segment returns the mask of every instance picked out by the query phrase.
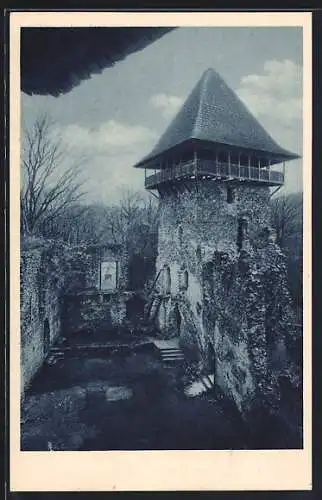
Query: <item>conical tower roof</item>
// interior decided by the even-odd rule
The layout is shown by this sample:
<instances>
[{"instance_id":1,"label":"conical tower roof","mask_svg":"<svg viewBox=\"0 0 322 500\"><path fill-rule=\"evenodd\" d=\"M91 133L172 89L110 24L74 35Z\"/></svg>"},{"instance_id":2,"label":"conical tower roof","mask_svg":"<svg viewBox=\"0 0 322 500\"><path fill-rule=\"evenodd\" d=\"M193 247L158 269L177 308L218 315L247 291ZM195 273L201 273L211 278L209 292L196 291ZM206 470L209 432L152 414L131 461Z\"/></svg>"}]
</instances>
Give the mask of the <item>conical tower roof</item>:
<instances>
[{"instance_id":1,"label":"conical tower roof","mask_svg":"<svg viewBox=\"0 0 322 500\"><path fill-rule=\"evenodd\" d=\"M288 160L300 157L279 146L247 108L235 93L212 68L206 70L171 123L166 130L152 151L135 166L144 168L144 164L181 144L195 140L248 149L269 154L283 160Z\"/></svg>"}]
</instances>

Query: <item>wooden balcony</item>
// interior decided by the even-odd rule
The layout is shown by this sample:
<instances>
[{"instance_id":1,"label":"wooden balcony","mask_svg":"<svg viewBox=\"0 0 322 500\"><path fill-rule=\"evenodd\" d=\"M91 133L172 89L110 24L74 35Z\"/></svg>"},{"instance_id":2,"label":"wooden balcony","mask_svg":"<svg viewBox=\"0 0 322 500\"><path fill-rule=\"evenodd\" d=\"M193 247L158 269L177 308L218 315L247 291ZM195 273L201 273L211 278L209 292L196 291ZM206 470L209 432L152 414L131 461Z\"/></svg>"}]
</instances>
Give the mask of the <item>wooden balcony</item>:
<instances>
[{"instance_id":1,"label":"wooden balcony","mask_svg":"<svg viewBox=\"0 0 322 500\"><path fill-rule=\"evenodd\" d=\"M204 160L198 159L196 162L192 161L186 162L175 166L171 169L161 170L152 175L146 177L144 186L148 189L155 189L161 184L183 180L196 179L207 179L230 180L248 181L254 183L262 183L271 186L280 186L284 184L284 173L269 169L218 162L211 160Z\"/></svg>"}]
</instances>

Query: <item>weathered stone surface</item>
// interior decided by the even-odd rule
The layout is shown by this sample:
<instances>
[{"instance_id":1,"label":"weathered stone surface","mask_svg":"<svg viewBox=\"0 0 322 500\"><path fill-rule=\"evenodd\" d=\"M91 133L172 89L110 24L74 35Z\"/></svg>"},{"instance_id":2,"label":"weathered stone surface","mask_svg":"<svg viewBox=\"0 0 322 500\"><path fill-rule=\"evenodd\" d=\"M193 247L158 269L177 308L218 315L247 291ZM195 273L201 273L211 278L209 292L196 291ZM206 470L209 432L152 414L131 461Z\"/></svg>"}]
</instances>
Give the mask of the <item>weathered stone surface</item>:
<instances>
[{"instance_id":1,"label":"weathered stone surface","mask_svg":"<svg viewBox=\"0 0 322 500\"><path fill-rule=\"evenodd\" d=\"M21 250L21 265L20 269L21 299L20 315L21 319L21 390L23 395L25 390L48 354L49 348L66 328L74 332L78 329L89 328L101 328L122 325L126 314L126 297L122 294L127 285L127 258L126 249L115 247L104 248L96 246L91 247L83 245L73 247L58 241L51 241L35 238L27 238L22 241ZM99 293L99 281L100 263L102 259L113 259L119 263L118 270L117 290L113 293Z\"/></svg>"},{"instance_id":2,"label":"weathered stone surface","mask_svg":"<svg viewBox=\"0 0 322 500\"><path fill-rule=\"evenodd\" d=\"M60 296L64 283L64 268L61 264L64 245L57 245L53 247L49 242L33 241L31 246L21 248L21 271L20 275L21 289L21 306L20 310L21 324L21 387L22 393L41 365L48 352L49 347L59 335L61 330L61 303Z\"/></svg>"},{"instance_id":3,"label":"weathered stone surface","mask_svg":"<svg viewBox=\"0 0 322 500\"><path fill-rule=\"evenodd\" d=\"M64 295L63 320L63 331L66 336L76 334L81 331L94 332L97 330L109 329L109 328L123 325L126 318L126 294L121 292L115 293L106 293L95 291L84 293L76 293L72 295Z\"/></svg>"},{"instance_id":4,"label":"weathered stone surface","mask_svg":"<svg viewBox=\"0 0 322 500\"><path fill-rule=\"evenodd\" d=\"M173 323L173 308L176 307L180 314L180 340L182 348L195 353L195 359L199 358L200 368L209 371L216 364L216 382L224 392L232 398L241 412L247 416L256 405L272 406L279 401L278 376L286 373L288 364L287 349L292 336L288 323L292 323L292 314L286 282L286 272L283 254L275 243L269 225L269 187L236 183L233 203L227 202L227 184L216 181L206 181L197 185L190 183L190 190L168 196L161 200L161 210L157 270L167 266L170 270L171 291L160 307L157 326L167 337L178 334L178 328ZM187 271L188 285L187 290L181 290L179 285L183 271ZM210 344L214 347L215 359L212 359ZM161 277L159 289L160 294L164 293Z\"/></svg>"}]
</instances>

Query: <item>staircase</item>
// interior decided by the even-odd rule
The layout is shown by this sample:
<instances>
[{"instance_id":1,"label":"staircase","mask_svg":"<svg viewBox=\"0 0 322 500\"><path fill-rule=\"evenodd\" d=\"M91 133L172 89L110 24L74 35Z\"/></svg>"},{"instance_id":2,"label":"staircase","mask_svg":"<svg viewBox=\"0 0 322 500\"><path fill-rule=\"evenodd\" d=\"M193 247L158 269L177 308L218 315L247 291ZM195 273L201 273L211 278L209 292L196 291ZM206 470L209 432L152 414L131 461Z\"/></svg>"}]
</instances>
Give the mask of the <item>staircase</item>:
<instances>
[{"instance_id":1,"label":"staircase","mask_svg":"<svg viewBox=\"0 0 322 500\"><path fill-rule=\"evenodd\" d=\"M56 364L56 363L64 358L66 351L70 351L70 347L63 346L65 338L60 338L62 339L58 339L58 343L50 347L49 352L45 360L45 363L50 366Z\"/></svg>"},{"instance_id":2,"label":"staircase","mask_svg":"<svg viewBox=\"0 0 322 500\"><path fill-rule=\"evenodd\" d=\"M184 357L183 353L180 348L172 347L166 347L159 349L161 357L162 362L166 364L172 363L181 363L184 361Z\"/></svg>"},{"instance_id":3,"label":"staircase","mask_svg":"<svg viewBox=\"0 0 322 500\"><path fill-rule=\"evenodd\" d=\"M214 383L215 379L214 374L207 374L199 377L194 381L187 386L184 391L186 396L189 397L196 397L214 390L215 385Z\"/></svg>"},{"instance_id":4,"label":"staircase","mask_svg":"<svg viewBox=\"0 0 322 500\"><path fill-rule=\"evenodd\" d=\"M154 344L158 350L161 359L163 363L167 366L175 364L179 364L183 363L184 359L184 355L179 345L178 338L173 339L159 340L155 339L153 340Z\"/></svg>"}]
</instances>

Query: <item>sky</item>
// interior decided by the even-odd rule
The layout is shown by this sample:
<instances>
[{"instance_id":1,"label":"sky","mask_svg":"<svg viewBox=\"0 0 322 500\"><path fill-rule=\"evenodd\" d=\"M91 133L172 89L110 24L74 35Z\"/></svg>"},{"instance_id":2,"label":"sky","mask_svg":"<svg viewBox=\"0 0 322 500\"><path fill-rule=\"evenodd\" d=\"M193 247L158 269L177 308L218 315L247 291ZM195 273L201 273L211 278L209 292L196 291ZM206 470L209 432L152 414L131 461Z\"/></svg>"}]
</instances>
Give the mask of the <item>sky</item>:
<instances>
[{"instance_id":1,"label":"sky","mask_svg":"<svg viewBox=\"0 0 322 500\"><path fill-rule=\"evenodd\" d=\"M39 115L46 112L55 123L55 127L70 150L70 161L82 157L87 157L83 167L86 180L87 201L105 203L114 202L119 198L122 188L144 191L144 170L132 168L145 154L149 153L206 69L210 67L214 68L238 95L265 128L282 147L301 155L302 145L302 29L294 27L245 27L241 28L197 27L181 27L167 34L141 51L130 55L124 60L83 82L68 93L59 97L22 95L22 121L27 128ZM302 160L286 162L286 181L283 189L287 192L302 192Z\"/></svg>"}]
</instances>

